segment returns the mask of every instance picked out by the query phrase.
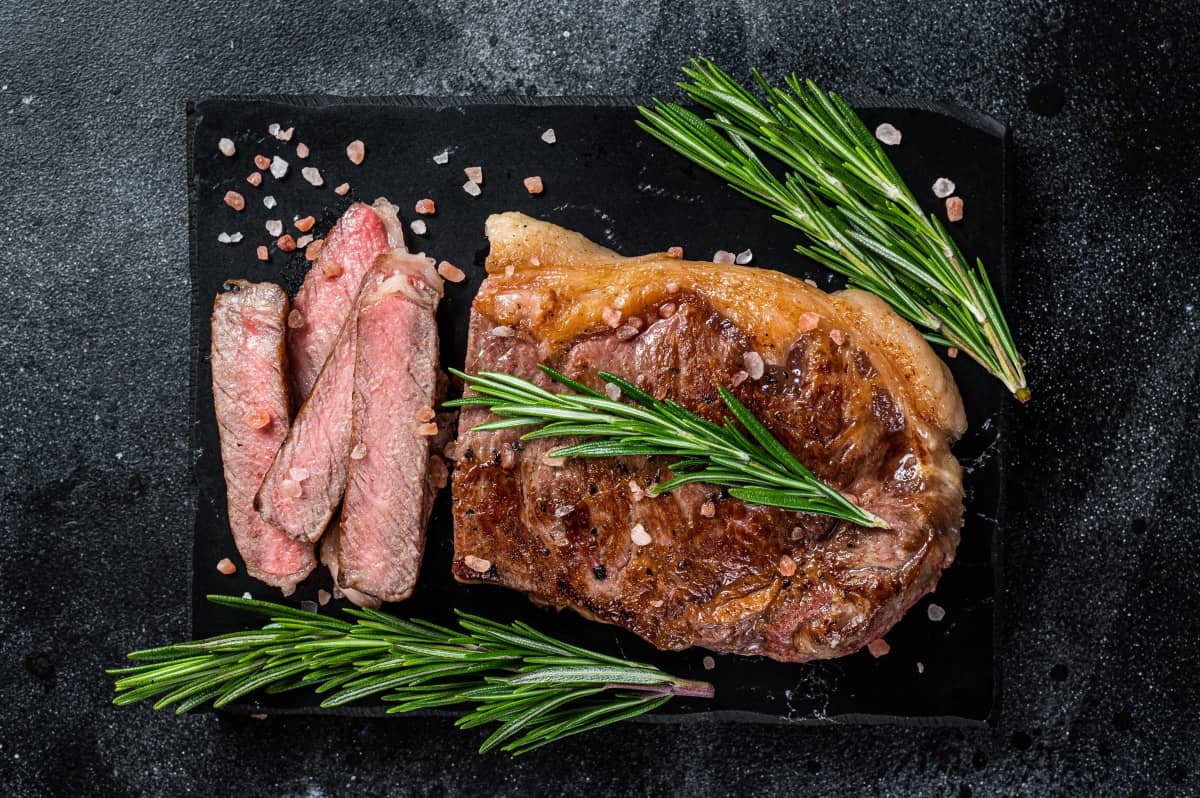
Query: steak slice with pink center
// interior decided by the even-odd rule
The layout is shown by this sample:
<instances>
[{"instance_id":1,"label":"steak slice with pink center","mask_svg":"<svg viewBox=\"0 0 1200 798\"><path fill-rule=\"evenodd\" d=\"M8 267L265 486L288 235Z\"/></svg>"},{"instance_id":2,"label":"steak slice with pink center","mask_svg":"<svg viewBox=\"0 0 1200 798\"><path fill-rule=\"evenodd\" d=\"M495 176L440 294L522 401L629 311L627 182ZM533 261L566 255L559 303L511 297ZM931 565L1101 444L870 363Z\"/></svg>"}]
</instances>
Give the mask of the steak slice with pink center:
<instances>
[{"instance_id":1,"label":"steak slice with pink center","mask_svg":"<svg viewBox=\"0 0 1200 798\"><path fill-rule=\"evenodd\" d=\"M313 543L319 538L331 519L344 492L348 457L350 449L351 414L357 329L354 313L345 319L332 351L308 398L301 407L287 436L274 458L255 499L255 505L263 517L283 530L292 538Z\"/></svg>"},{"instance_id":2,"label":"steak slice with pink center","mask_svg":"<svg viewBox=\"0 0 1200 798\"><path fill-rule=\"evenodd\" d=\"M289 319L288 344L293 398L298 404L306 401L328 357L333 350L344 320L349 315L363 279L377 256L391 250L405 247L396 207L381 197L372 205L354 203L342 216L327 237L319 255L296 295L294 311Z\"/></svg>"},{"instance_id":3,"label":"steak slice with pink center","mask_svg":"<svg viewBox=\"0 0 1200 798\"><path fill-rule=\"evenodd\" d=\"M389 255L378 259L359 302L353 400L353 432L346 493L338 531L337 584L357 601L359 593L382 601L398 601L409 597L415 584L425 543L425 526L436 490L431 479L431 443L439 432L434 413L438 387L438 342L435 312L443 284L428 258L412 255Z\"/></svg>"},{"instance_id":4,"label":"steak slice with pink center","mask_svg":"<svg viewBox=\"0 0 1200 798\"><path fill-rule=\"evenodd\" d=\"M234 541L250 575L289 594L315 567L313 544L295 540L261 517L253 507L254 495L288 431L290 408L285 373L284 331L289 305L285 291L275 284L232 280L225 285L230 289L216 297L211 321L212 339L212 387L227 489L227 510Z\"/></svg>"}]
</instances>

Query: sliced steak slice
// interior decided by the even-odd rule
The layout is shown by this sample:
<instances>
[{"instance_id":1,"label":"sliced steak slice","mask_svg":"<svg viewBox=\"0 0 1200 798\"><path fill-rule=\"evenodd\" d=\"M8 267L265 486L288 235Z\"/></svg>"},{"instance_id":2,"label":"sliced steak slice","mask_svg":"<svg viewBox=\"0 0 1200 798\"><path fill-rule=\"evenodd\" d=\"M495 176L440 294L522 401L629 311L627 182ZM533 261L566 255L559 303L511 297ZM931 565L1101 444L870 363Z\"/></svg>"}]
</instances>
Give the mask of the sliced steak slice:
<instances>
[{"instance_id":1,"label":"sliced steak slice","mask_svg":"<svg viewBox=\"0 0 1200 798\"><path fill-rule=\"evenodd\" d=\"M227 492L227 511L234 540L250 576L282 589L285 595L293 592L296 584L310 573L315 566L312 543L296 541L260 516L253 508L253 497L288 430L290 409L285 373L284 333L289 304L285 291L275 284L230 280L226 285L227 291L216 296L211 322L211 344L212 386Z\"/></svg>"},{"instance_id":2,"label":"sliced steak slice","mask_svg":"<svg viewBox=\"0 0 1200 798\"><path fill-rule=\"evenodd\" d=\"M466 370L502 370L551 386L535 367L543 361L600 391L597 370L618 373L715 421L725 415L714 386L727 385L802 462L890 524L891 529L867 529L825 517L745 504L708 485L692 484L661 497L645 496L650 486L671 477L668 458L571 459L558 467L543 458L563 441L517 442L519 431L475 433L469 429L490 417L483 408L464 408L459 425L453 491L456 578L526 590L535 600L625 627L665 650L696 646L797 662L847 655L882 635L921 597L953 559L963 515L961 469L948 448L966 426L960 398L948 371L916 331L875 297L856 290L827 294L778 272L658 256L623 258L578 235L516 213L490 217L488 275L472 306Z\"/></svg>"},{"instance_id":3,"label":"sliced steak slice","mask_svg":"<svg viewBox=\"0 0 1200 798\"><path fill-rule=\"evenodd\" d=\"M297 540L315 542L329 523L344 493L350 442L357 326L355 313L346 316L334 346L308 398L300 408L285 440L274 457L255 499L255 505L263 517Z\"/></svg>"},{"instance_id":4,"label":"sliced steak slice","mask_svg":"<svg viewBox=\"0 0 1200 798\"><path fill-rule=\"evenodd\" d=\"M435 313L443 282L425 256L394 254L378 258L358 304L356 358L353 398L353 431L346 493L338 531L337 583L341 588L388 602L408 598L415 583L425 542L425 527L435 491L430 486L430 448L439 428L435 420L439 374L438 340Z\"/></svg>"},{"instance_id":5,"label":"sliced steak slice","mask_svg":"<svg viewBox=\"0 0 1200 798\"><path fill-rule=\"evenodd\" d=\"M354 203L342 216L327 237L321 252L296 295L294 311L289 321L288 342L293 398L298 405L307 399L326 360L333 349L343 323L350 311L362 280L377 255L405 246L396 207L381 197L372 205Z\"/></svg>"}]
</instances>

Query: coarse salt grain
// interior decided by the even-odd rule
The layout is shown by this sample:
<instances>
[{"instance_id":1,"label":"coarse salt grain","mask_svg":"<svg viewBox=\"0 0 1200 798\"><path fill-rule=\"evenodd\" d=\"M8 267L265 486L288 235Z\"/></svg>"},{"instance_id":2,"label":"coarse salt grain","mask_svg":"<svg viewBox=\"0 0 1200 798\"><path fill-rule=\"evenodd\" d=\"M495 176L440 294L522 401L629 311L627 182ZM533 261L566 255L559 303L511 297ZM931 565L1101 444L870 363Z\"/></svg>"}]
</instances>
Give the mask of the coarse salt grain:
<instances>
[{"instance_id":1,"label":"coarse salt grain","mask_svg":"<svg viewBox=\"0 0 1200 798\"><path fill-rule=\"evenodd\" d=\"M310 151L308 146L305 143L301 142L296 145L296 154L298 158L303 159L308 158Z\"/></svg>"},{"instance_id":2,"label":"coarse salt grain","mask_svg":"<svg viewBox=\"0 0 1200 798\"><path fill-rule=\"evenodd\" d=\"M765 364L763 358L758 352L752 350L743 354L742 360L744 369L747 373L750 379L756 380L761 379L765 372Z\"/></svg>"},{"instance_id":3,"label":"coarse salt grain","mask_svg":"<svg viewBox=\"0 0 1200 798\"><path fill-rule=\"evenodd\" d=\"M744 370L739 370L732 376L730 385L734 388L739 386L749 378L749 374Z\"/></svg>"},{"instance_id":4,"label":"coarse salt grain","mask_svg":"<svg viewBox=\"0 0 1200 798\"><path fill-rule=\"evenodd\" d=\"M439 165L445 165L449 160L449 150L443 150L442 152L432 156L432 160Z\"/></svg>"},{"instance_id":5,"label":"coarse salt grain","mask_svg":"<svg viewBox=\"0 0 1200 798\"><path fill-rule=\"evenodd\" d=\"M367 451L366 446L360 442L354 446L349 455L350 459L358 461L363 459L366 457Z\"/></svg>"},{"instance_id":6,"label":"coarse salt grain","mask_svg":"<svg viewBox=\"0 0 1200 798\"><path fill-rule=\"evenodd\" d=\"M814 330L819 326L820 318L818 314L811 312L807 312L800 315L797 322L797 328L799 332L808 332Z\"/></svg>"},{"instance_id":7,"label":"coarse salt grain","mask_svg":"<svg viewBox=\"0 0 1200 798\"><path fill-rule=\"evenodd\" d=\"M283 222L280 220L267 220L265 223L265 228L270 236L277 237L283 234Z\"/></svg>"},{"instance_id":8,"label":"coarse salt grain","mask_svg":"<svg viewBox=\"0 0 1200 798\"><path fill-rule=\"evenodd\" d=\"M281 125L278 123L270 123L268 126L268 133L273 137L278 137L281 130Z\"/></svg>"},{"instance_id":9,"label":"coarse salt grain","mask_svg":"<svg viewBox=\"0 0 1200 798\"><path fill-rule=\"evenodd\" d=\"M924 674L925 667L922 662L918 661L916 665L917 672L920 674Z\"/></svg>"},{"instance_id":10,"label":"coarse salt grain","mask_svg":"<svg viewBox=\"0 0 1200 798\"><path fill-rule=\"evenodd\" d=\"M284 495L293 498L300 498L303 494L303 488L300 482L292 479L285 479L280 482L280 488Z\"/></svg>"},{"instance_id":11,"label":"coarse salt grain","mask_svg":"<svg viewBox=\"0 0 1200 798\"><path fill-rule=\"evenodd\" d=\"M797 564L793 558L785 554L780 557L777 568L779 573L785 578L793 576L796 572L797 568Z\"/></svg>"},{"instance_id":12,"label":"coarse salt grain","mask_svg":"<svg viewBox=\"0 0 1200 798\"><path fill-rule=\"evenodd\" d=\"M959 353L959 349L955 347L951 347L947 349L947 355L950 359L954 359L958 357Z\"/></svg>"},{"instance_id":13,"label":"coarse salt grain","mask_svg":"<svg viewBox=\"0 0 1200 798\"><path fill-rule=\"evenodd\" d=\"M723 250L719 250L713 255L712 262L719 264L731 264L735 262L736 256L731 252Z\"/></svg>"},{"instance_id":14,"label":"coarse salt grain","mask_svg":"<svg viewBox=\"0 0 1200 798\"><path fill-rule=\"evenodd\" d=\"M574 507L570 505L563 505L558 507L554 511L554 516L559 519L564 518L570 515L574 512Z\"/></svg>"},{"instance_id":15,"label":"coarse salt grain","mask_svg":"<svg viewBox=\"0 0 1200 798\"><path fill-rule=\"evenodd\" d=\"M901 143L902 136L901 132L890 123L882 123L875 129L875 137L881 142L890 146L895 146Z\"/></svg>"},{"instance_id":16,"label":"coarse salt grain","mask_svg":"<svg viewBox=\"0 0 1200 798\"><path fill-rule=\"evenodd\" d=\"M426 406L419 409L415 412L414 417L417 421L426 422L433 420L437 414L431 406Z\"/></svg>"},{"instance_id":17,"label":"coarse salt grain","mask_svg":"<svg viewBox=\"0 0 1200 798\"><path fill-rule=\"evenodd\" d=\"M482 167L477 166L464 167L464 173L469 181L476 184L481 184L483 181L483 172Z\"/></svg>"},{"instance_id":18,"label":"coarse salt grain","mask_svg":"<svg viewBox=\"0 0 1200 798\"><path fill-rule=\"evenodd\" d=\"M266 195L263 199L263 205L268 209L272 209L276 207L277 203L276 198L272 195Z\"/></svg>"},{"instance_id":19,"label":"coarse salt grain","mask_svg":"<svg viewBox=\"0 0 1200 798\"><path fill-rule=\"evenodd\" d=\"M534 266L541 266L540 258L535 255L530 257L530 264Z\"/></svg>"},{"instance_id":20,"label":"coarse salt grain","mask_svg":"<svg viewBox=\"0 0 1200 798\"><path fill-rule=\"evenodd\" d=\"M650 606L657 608L662 607L665 602L660 599L655 599L648 602Z\"/></svg>"},{"instance_id":21,"label":"coarse salt grain","mask_svg":"<svg viewBox=\"0 0 1200 798\"><path fill-rule=\"evenodd\" d=\"M296 246L301 249L305 248L314 240L314 236L310 234L299 237L296 241Z\"/></svg>"},{"instance_id":22,"label":"coarse salt grain","mask_svg":"<svg viewBox=\"0 0 1200 798\"><path fill-rule=\"evenodd\" d=\"M247 599L247 600L252 599L252 594L248 591L244 591L243 595L242 593L242 598Z\"/></svg>"},{"instance_id":23,"label":"coarse salt grain","mask_svg":"<svg viewBox=\"0 0 1200 798\"><path fill-rule=\"evenodd\" d=\"M236 151L236 147L234 143L231 139L222 137L218 143L218 150L227 157L231 157L235 155Z\"/></svg>"},{"instance_id":24,"label":"coarse salt grain","mask_svg":"<svg viewBox=\"0 0 1200 798\"><path fill-rule=\"evenodd\" d=\"M221 573L225 575L231 575L237 571L237 565L228 558L223 558L216 564L216 569Z\"/></svg>"},{"instance_id":25,"label":"coarse salt grain","mask_svg":"<svg viewBox=\"0 0 1200 798\"><path fill-rule=\"evenodd\" d=\"M556 135L553 128L547 128L541 135L541 140L548 144L554 144L556 141Z\"/></svg>"},{"instance_id":26,"label":"coarse salt grain","mask_svg":"<svg viewBox=\"0 0 1200 798\"><path fill-rule=\"evenodd\" d=\"M670 318L677 312L677 304L670 302L662 304L658 311L659 316L664 319Z\"/></svg>"},{"instance_id":27,"label":"coarse salt grain","mask_svg":"<svg viewBox=\"0 0 1200 798\"><path fill-rule=\"evenodd\" d=\"M682 259L684 252L683 248L679 246L672 246L667 249L666 253L667 257L678 259Z\"/></svg>"},{"instance_id":28,"label":"coarse salt grain","mask_svg":"<svg viewBox=\"0 0 1200 798\"><path fill-rule=\"evenodd\" d=\"M463 188L464 192L472 196L479 196L481 192L480 186L474 182L469 180L463 184Z\"/></svg>"},{"instance_id":29,"label":"coarse salt grain","mask_svg":"<svg viewBox=\"0 0 1200 798\"><path fill-rule=\"evenodd\" d=\"M417 430L418 434L429 437L436 436L438 433L438 424L431 422L418 425Z\"/></svg>"},{"instance_id":30,"label":"coarse salt grain","mask_svg":"<svg viewBox=\"0 0 1200 798\"><path fill-rule=\"evenodd\" d=\"M486 573L491 569L492 564L489 560L471 555L466 555L463 560L464 564L470 569L479 573Z\"/></svg>"},{"instance_id":31,"label":"coarse salt grain","mask_svg":"<svg viewBox=\"0 0 1200 798\"><path fill-rule=\"evenodd\" d=\"M945 618L946 612L944 608L935 603L930 603L927 608L927 614L930 621L939 622Z\"/></svg>"},{"instance_id":32,"label":"coarse salt grain","mask_svg":"<svg viewBox=\"0 0 1200 798\"><path fill-rule=\"evenodd\" d=\"M411 221L410 228L413 233L417 235L425 235L427 231L426 221L419 219Z\"/></svg>"},{"instance_id":33,"label":"coarse salt grain","mask_svg":"<svg viewBox=\"0 0 1200 798\"><path fill-rule=\"evenodd\" d=\"M276 239L276 244L279 250L285 252L293 252L297 248L297 244L294 238L289 234L285 234Z\"/></svg>"},{"instance_id":34,"label":"coarse salt grain","mask_svg":"<svg viewBox=\"0 0 1200 798\"><path fill-rule=\"evenodd\" d=\"M256 171L251 173L245 178L247 183L255 187L259 187L262 183L262 174Z\"/></svg>"},{"instance_id":35,"label":"coarse salt grain","mask_svg":"<svg viewBox=\"0 0 1200 798\"><path fill-rule=\"evenodd\" d=\"M334 188L334 193L340 196L344 196L349 193L350 189L350 183L343 183Z\"/></svg>"},{"instance_id":36,"label":"coarse salt grain","mask_svg":"<svg viewBox=\"0 0 1200 798\"><path fill-rule=\"evenodd\" d=\"M640 501L644 498L645 494L643 489L636 481L631 479L627 482L631 497L636 502Z\"/></svg>"},{"instance_id":37,"label":"coarse salt grain","mask_svg":"<svg viewBox=\"0 0 1200 798\"><path fill-rule=\"evenodd\" d=\"M946 199L946 204L947 218L949 222L959 222L963 217L963 200L961 197L953 196Z\"/></svg>"},{"instance_id":38,"label":"coarse salt grain","mask_svg":"<svg viewBox=\"0 0 1200 798\"><path fill-rule=\"evenodd\" d=\"M328 604L332 597L332 594L328 591L324 589L319 589L317 595L318 599L318 603L320 606L324 606Z\"/></svg>"},{"instance_id":39,"label":"coarse salt grain","mask_svg":"<svg viewBox=\"0 0 1200 798\"><path fill-rule=\"evenodd\" d=\"M323 248L324 244L324 239L316 239L309 244L306 248L305 253L306 260L311 261L315 261Z\"/></svg>"},{"instance_id":40,"label":"coarse salt grain","mask_svg":"<svg viewBox=\"0 0 1200 798\"><path fill-rule=\"evenodd\" d=\"M323 178L319 170L315 167L308 166L310 167L302 167L301 174L305 180L315 187L323 186Z\"/></svg>"},{"instance_id":41,"label":"coarse salt grain","mask_svg":"<svg viewBox=\"0 0 1200 798\"><path fill-rule=\"evenodd\" d=\"M242 211L245 206L245 201L243 196L238 192L230 190L226 192L223 199L225 204L236 211Z\"/></svg>"},{"instance_id":42,"label":"coarse salt grain","mask_svg":"<svg viewBox=\"0 0 1200 798\"><path fill-rule=\"evenodd\" d=\"M605 307L602 312L601 316L605 324L614 329L621 325L622 315L620 311L611 307Z\"/></svg>"},{"instance_id":43,"label":"coarse salt grain","mask_svg":"<svg viewBox=\"0 0 1200 798\"><path fill-rule=\"evenodd\" d=\"M274 156L271 161L269 168L270 172L274 178L279 179L283 178L287 173L289 166L288 162L278 156Z\"/></svg>"},{"instance_id":44,"label":"coarse salt grain","mask_svg":"<svg viewBox=\"0 0 1200 798\"><path fill-rule=\"evenodd\" d=\"M287 142L290 141L293 136L294 131L294 127L290 127L278 131L275 137L279 140Z\"/></svg>"},{"instance_id":45,"label":"coarse salt grain","mask_svg":"<svg viewBox=\"0 0 1200 798\"><path fill-rule=\"evenodd\" d=\"M312 216L307 216L305 217L294 220L294 225L296 229L302 232L308 232L315 225L315 218Z\"/></svg>"},{"instance_id":46,"label":"coarse salt grain","mask_svg":"<svg viewBox=\"0 0 1200 798\"><path fill-rule=\"evenodd\" d=\"M348 144L346 148L346 154L348 159L356 165L360 165L363 161L365 156L365 145L363 141L356 139Z\"/></svg>"},{"instance_id":47,"label":"coarse salt grain","mask_svg":"<svg viewBox=\"0 0 1200 798\"><path fill-rule=\"evenodd\" d=\"M678 283L673 281L666 283L665 288L666 292L671 295L677 294L681 290Z\"/></svg>"},{"instance_id":48,"label":"coarse salt grain","mask_svg":"<svg viewBox=\"0 0 1200 798\"><path fill-rule=\"evenodd\" d=\"M747 248L736 255L735 262L736 264L743 265L750 263L753 258L753 253L751 249Z\"/></svg>"},{"instance_id":49,"label":"coarse salt grain","mask_svg":"<svg viewBox=\"0 0 1200 798\"><path fill-rule=\"evenodd\" d=\"M264 155L258 154L254 156L255 166L260 170L265 170L269 168L271 163L270 159Z\"/></svg>"},{"instance_id":50,"label":"coarse salt grain","mask_svg":"<svg viewBox=\"0 0 1200 798\"><path fill-rule=\"evenodd\" d=\"M256 254L257 258L261 261L269 261L269 251L267 246L263 245L259 245L256 249Z\"/></svg>"},{"instance_id":51,"label":"coarse salt grain","mask_svg":"<svg viewBox=\"0 0 1200 798\"><path fill-rule=\"evenodd\" d=\"M829 335L834 344L840 346L844 345L846 341L845 334L839 329L834 329L830 330Z\"/></svg>"},{"instance_id":52,"label":"coarse salt grain","mask_svg":"<svg viewBox=\"0 0 1200 798\"><path fill-rule=\"evenodd\" d=\"M880 638L870 642L867 647L872 656L876 658L879 658L886 655L890 652L890 646L884 639Z\"/></svg>"},{"instance_id":53,"label":"coarse salt grain","mask_svg":"<svg viewBox=\"0 0 1200 798\"><path fill-rule=\"evenodd\" d=\"M648 546L652 541L651 535L647 532L642 524L636 524L631 530L631 539L634 544L640 546Z\"/></svg>"},{"instance_id":54,"label":"coarse salt grain","mask_svg":"<svg viewBox=\"0 0 1200 798\"><path fill-rule=\"evenodd\" d=\"M300 467L294 467L289 470L289 475L293 480L302 481L308 478L309 474L308 470Z\"/></svg>"},{"instance_id":55,"label":"coarse salt grain","mask_svg":"<svg viewBox=\"0 0 1200 798\"><path fill-rule=\"evenodd\" d=\"M606 382L604 388L604 392L607 397L608 398L613 401L617 401L621 395L621 389L615 384L611 382Z\"/></svg>"},{"instance_id":56,"label":"coarse salt grain","mask_svg":"<svg viewBox=\"0 0 1200 798\"><path fill-rule=\"evenodd\" d=\"M956 187L954 182L944 177L940 177L932 184L932 192L938 198L944 199L954 194Z\"/></svg>"},{"instance_id":57,"label":"coarse salt grain","mask_svg":"<svg viewBox=\"0 0 1200 798\"><path fill-rule=\"evenodd\" d=\"M466 276L465 272L446 260L443 260L438 263L437 269L438 273L446 280L453 283L458 283L464 281Z\"/></svg>"},{"instance_id":58,"label":"coarse salt grain","mask_svg":"<svg viewBox=\"0 0 1200 798\"><path fill-rule=\"evenodd\" d=\"M429 198L423 198L416 203L414 209L417 214L427 215L434 214L436 210L435 202Z\"/></svg>"},{"instance_id":59,"label":"coarse salt grain","mask_svg":"<svg viewBox=\"0 0 1200 798\"><path fill-rule=\"evenodd\" d=\"M294 309L289 312L287 320L287 326L292 329L302 329L305 325L305 318L301 310Z\"/></svg>"},{"instance_id":60,"label":"coarse salt grain","mask_svg":"<svg viewBox=\"0 0 1200 798\"><path fill-rule=\"evenodd\" d=\"M627 341L632 339L637 336L639 332L638 328L627 324L621 326L616 329L615 334L616 339L620 341Z\"/></svg>"},{"instance_id":61,"label":"coarse salt grain","mask_svg":"<svg viewBox=\"0 0 1200 798\"><path fill-rule=\"evenodd\" d=\"M523 184L528 193L532 195L537 195L543 193L544 185L541 176L531 176L523 179Z\"/></svg>"},{"instance_id":62,"label":"coarse salt grain","mask_svg":"<svg viewBox=\"0 0 1200 798\"><path fill-rule=\"evenodd\" d=\"M715 516L716 511L715 504L711 501L706 501L701 505L700 512L701 516L707 518L711 518Z\"/></svg>"},{"instance_id":63,"label":"coarse salt grain","mask_svg":"<svg viewBox=\"0 0 1200 798\"><path fill-rule=\"evenodd\" d=\"M270 424L271 418L269 411L264 408L255 408L247 414L245 420L248 426L253 429L262 429Z\"/></svg>"},{"instance_id":64,"label":"coarse salt grain","mask_svg":"<svg viewBox=\"0 0 1200 798\"><path fill-rule=\"evenodd\" d=\"M800 526L795 526L791 531L790 537L792 541L799 540L803 537L803 530Z\"/></svg>"},{"instance_id":65,"label":"coarse salt grain","mask_svg":"<svg viewBox=\"0 0 1200 798\"><path fill-rule=\"evenodd\" d=\"M702 665L705 670L711 670L715 669L716 665L715 659L711 656L705 656L702 660Z\"/></svg>"},{"instance_id":66,"label":"coarse salt grain","mask_svg":"<svg viewBox=\"0 0 1200 798\"><path fill-rule=\"evenodd\" d=\"M819 287L816 281L810 278L805 278L803 282L808 285L814 288L819 288Z\"/></svg>"},{"instance_id":67,"label":"coarse salt grain","mask_svg":"<svg viewBox=\"0 0 1200 798\"><path fill-rule=\"evenodd\" d=\"M490 334L495 337L504 338L512 337L513 333L513 329L510 326L500 325L499 326L493 327Z\"/></svg>"},{"instance_id":68,"label":"coarse salt grain","mask_svg":"<svg viewBox=\"0 0 1200 798\"><path fill-rule=\"evenodd\" d=\"M511 264L507 264L505 268L504 275L510 278L515 274L515 266Z\"/></svg>"},{"instance_id":69,"label":"coarse salt grain","mask_svg":"<svg viewBox=\"0 0 1200 798\"><path fill-rule=\"evenodd\" d=\"M218 240L220 243L229 244L237 243L241 241L243 237L239 231L232 234L225 232L218 233Z\"/></svg>"}]
</instances>

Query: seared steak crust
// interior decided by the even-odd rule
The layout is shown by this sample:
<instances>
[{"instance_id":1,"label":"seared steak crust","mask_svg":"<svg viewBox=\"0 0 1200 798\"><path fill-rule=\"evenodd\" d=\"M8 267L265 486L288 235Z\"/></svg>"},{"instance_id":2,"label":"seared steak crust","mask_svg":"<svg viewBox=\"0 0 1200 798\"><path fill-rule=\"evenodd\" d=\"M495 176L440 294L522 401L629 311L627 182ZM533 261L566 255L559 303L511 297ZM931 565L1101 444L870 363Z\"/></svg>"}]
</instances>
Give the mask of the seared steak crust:
<instances>
[{"instance_id":1,"label":"seared steak crust","mask_svg":"<svg viewBox=\"0 0 1200 798\"><path fill-rule=\"evenodd\" d=\"M670 260L658 255L626 260L551 226L511 213L489 220L489 277L473 306L466 369L507 371L551 387L535 366L544 361L601 391L597 370L620 373L657 396L668 396L714 421L723 415L715 385L729 386L784 444L819 475L889 522L890 530L867 529L823 517L743 504L706 485L689 485L660 498L642 495L670 475L667 458L577 459L559 466L543 458L562 441L518 442L518 432L472 433L469 429L489 417L485 409L463 409L454 478L455 576L461 580L490 582L526 591L535 599L625 627L664 649L701 647L799 662L848 654L883 634L927 591L954 557L963 510L960 469L947 448L961 430L961 400L929 349L882 305L847 293L831 297L776 273ZM768 361L761 379L745 378L746 355L755 351ZM743 308L763 281L778 303ZM652 538L646 546L634 545L630 532L639 523ZM599 310L619 307L624 319L615 330ZM491 334L499 325L515 330L511 337ZM628 321L635 316L641 329L631 337Z\"/></svg>"}]
</instances>

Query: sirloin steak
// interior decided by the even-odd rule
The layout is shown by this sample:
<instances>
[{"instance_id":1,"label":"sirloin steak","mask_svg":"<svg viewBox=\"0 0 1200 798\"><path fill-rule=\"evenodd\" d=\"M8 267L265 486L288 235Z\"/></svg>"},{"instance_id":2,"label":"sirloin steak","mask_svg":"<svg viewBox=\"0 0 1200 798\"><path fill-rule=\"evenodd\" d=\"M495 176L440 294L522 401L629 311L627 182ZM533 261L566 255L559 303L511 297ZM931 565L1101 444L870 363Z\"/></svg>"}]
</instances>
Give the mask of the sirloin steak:
<instances>
[{"instance_id":1,"label":"sirloin steak","mask_svg":"<svg viewBox=\"0 0 1200 798\"><path fill-rule=\"evenodd\" d=\"M961 470L949 448L966 427L962 403L948 370L914 329L874 296L853 289L829 294L775 271L676 259L661 253L626 259L567 230L513 212L488 218L488 275L473 304L465 369L507 371L558 391L535 367L541 361L600 391L597 370L611 370L716 422L726 414L714 386L725 385L793 452L819 476L889 523L890 529L867 529L831 518L745 504L706 484L687 485L663 497L649 497L648 488L670 477L669 458L545 460L564 440L519 442L519 431L470 432L490 416L485 408L465 407L460 418L453 497L456 579L526 590L534 600L622 626L664 649L697 647L797 662L847 655L882 635L922 596L930 591L955 555L963 515ZM636 546L630 533L640 523L652 542Z\"/></svg>"},{"instance_id":2,"label":"sirloin steak","mask_svg":"<svg viewBox=\"0 0 1200 798\"><path fill-rule=\"evenodd\" d=\"M337 534L330 545L337 550L337 564L330 566L337 585L359 604L363 595L384 601L401 601L412 593L424 549L426 522L438 487L430 481L431 443L437 436L436 411L439 369L438 342L435 311L444 286L430 258L406 253L380 256L366 280L355 316L347 322L358 325L353 390L353 420L345 496Z\"/></svg>"},{"instance_id":3,"label":"sirloin steak","mask_svg":"<svg viewBox=\"0 0 1200 798\"><path fill-rule=\"evenodd\" d=\"M275 284L232 280L225 283L226 291L216 296L211 322L211 359L213 396L227 490L228 518L234 540L250 575L291 595L297 583L310 573L315 565L313 544L292 539L279 528L262 518L253 507L254 495L289 428L289 401L285 371L284 334L289 305L285 291Z\"/></svg>"}]
</instances>

